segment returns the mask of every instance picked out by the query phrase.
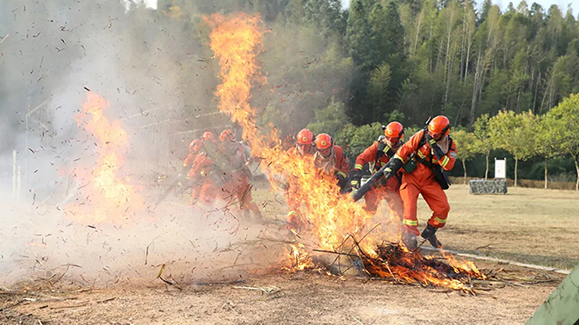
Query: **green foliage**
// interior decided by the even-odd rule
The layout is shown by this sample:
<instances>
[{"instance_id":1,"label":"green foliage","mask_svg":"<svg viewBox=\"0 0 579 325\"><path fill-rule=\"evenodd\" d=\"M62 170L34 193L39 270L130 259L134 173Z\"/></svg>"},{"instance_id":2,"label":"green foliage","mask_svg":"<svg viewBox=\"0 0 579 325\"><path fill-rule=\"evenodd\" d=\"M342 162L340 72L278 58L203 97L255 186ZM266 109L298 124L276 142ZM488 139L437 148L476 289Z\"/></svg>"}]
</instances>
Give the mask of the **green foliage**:
<instances>
[{"instance_id":1,"label":"green foliage","mask_svg":"<svg viewBox=\"0 0 579 325\"><path fill-rule=\"evenodd\" d=\"M313 122L307 125L307 128L311 130L315 134L326 133L333 137L348 124L348 119L344 103L333 100L328 106L314 110L315 117Z\"/></svg>"},{"instance_id":2,"label":"green foliage","mask_svg":"<svg viewBox=\"0 0 579 325\"><path fill-rule=\"evenodd\" d=\"M531 112L516 114L512 111L501 111L489 120L489 130L494 146L494 147L502 149L512 154L515 159L522 160L526 160L537 153L535 145L535 137L538 124L536 118Z\"/></svg>"},{"instance_id":3,"label":"green foliage","mask_svg":"<svg viewBox=\"0 0 579 325\"><path fill-rule=\"evenodd\" d=\"M377 122L367 125L363 125L358 127L352 124L349 124L342 128L336 135L336 143L344 148L346 154L351 160L351 162L355 162L356 157L364 151L368 147L374 143L383 132L381 127L382 123Z\"/></svg>"},{"instance_id":4,"label":"green foliage","mask_svg":"<svg viewBox=\"0 0 579 325\"><path fill-rule=\"evenodd\" d=\"M451 136L453 140L457 145L457 158L464 161L468 161L472 159L476 156L478 152L476 147L476 143L474 134L467 131L463 129L453 130Z\"/></svg>"},{"instance_id":5,"label":"green foliage","mask_svg":"<svg viewBox=\"0 0 579 325\"><path fill-rule=\"evenodd\" d=\"M579 189L579 94L573 94L565 99L556 107L550 110L546 115L546 119L551 127L553 128L550 134L552 134L554 142L558 144L561 152L571 155L574 159L578 178L577 179L576 189Z\"/></svg>"},{"instance_id":6,"label":"green foliage","mask_svg":"<svg viewBox=\"0 0 579 325\"><path fill-rule=\"evenodd\" d=\"M372 120L380 120L384 113L383 111L385 107L388 100L388 88L391 77L391 73L390 66L386 63L384 63L371 72L370 77L369 84L367 89L368 93L368 98L371 104L369 104L373 107Z\"/></svg>"},{"instance_id":7,"label":"green foliage","mask_svg":"<svg viewBox=\"0 0 579 325\"><path fill-rule=\"evenodd\" d=\"M501 111L489 120L488 126L494 146L510 153L515 160L515 187L517 184L517 169L519 160L524 161L537 154L535 136L537 132L538 126L537 118L531 112L516 114L512 111Z\"/></svg>"},{"instance_id":8,"label":"green foliage","mask_svg":"<svg viewBox=\"0 0 579 325\"><path fill-rule=\"evenodd\" d=\"M264 52L260 57L268 83L257 85L262 90L252 93L253 106L261 108L261 125L265 127L272 124L286 135L308 124L319 132L327 132L343 139L352 155L371 144L381 131L370 126L397 120L405 125L407 138L422 127L427 117L443 114L451 118L457 143L472 143L472 148L459 149L460 159L469 159L471 153L485 156L487 175L491 149L510 151L517 163L536 155L548 159L573 151L570 138L560 134L565 120L574 118L560 108L551 113L552 108L562 103L568 95L579 92L579 27L571 12L564 13L555 5L546 10L536 3L516 2L503 11L489 0L484 1L478 11L472 1L396 0L352 0L347 11L342 10L340 0L227 0L211 3L200 0L160 0L157 18L178 25L204 45L209 31L200 24L202 15L214 12L229 13L240 10L252 13L259 12L269 32L265 34ZM204 46L190 60L180 61L184 71L192 70L199 61L206 61L208 85L214 84L215 62L210 61L211 52ZM179 82L192 84L187 73L183 73ZM534 148L524 148L530 142L535 143ZM546 114L539 119L530 113L537 114ZM535 137L527 134L534 127ZM473 132L460 131L461 126ZM478 161L470 161L471 165L479 165ZM362 132L370 132L366 139Z\"/></svg>"}]
</instances>

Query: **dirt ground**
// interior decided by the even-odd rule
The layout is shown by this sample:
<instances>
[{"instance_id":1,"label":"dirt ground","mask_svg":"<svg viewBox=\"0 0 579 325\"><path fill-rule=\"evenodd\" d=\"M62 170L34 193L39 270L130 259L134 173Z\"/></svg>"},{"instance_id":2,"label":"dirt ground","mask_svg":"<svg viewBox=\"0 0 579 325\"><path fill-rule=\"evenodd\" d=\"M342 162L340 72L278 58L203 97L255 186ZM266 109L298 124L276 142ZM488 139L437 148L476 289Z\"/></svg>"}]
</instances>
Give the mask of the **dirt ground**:
<instances>
[{"instance_id":1,"label":"dirt ground","mask_svg":"<svg viewBox=\"0 0 579 325\"><path fill-rule=\"evenodd\" d=\"M156 272L139 283L129 285L125 282L96 286L63 280L52 286L40 281L29 281L0 290L0 324L520 324L525 322L565 277L557 273L475 260L477 266L487 272L494 271L508 280L487 283L486 287L476 291L476 295L440 288L405 285L353 275L341 277L331 276L312 271L289 274L273 272L264 275L250 274L227 279L181 282L177 285L169 285L156 278ZM466 186L455 185L447 192L452 208L447 228L440 232L440 239L450 249L467 252L485 253L491 256L570 269L579 259L575 244L579 228L574 211L579 195L575 192L529 189L509 189L509 195L493 196L473 196L468 194ZM256 190L256 202L268 202L263 207L266 218L270 220L282 220L285 215L282 195L269 193L263 186ZM419 208L419 220L424 223L428 217L427 205L422 201Z\"/></svg>"}]
</instances>

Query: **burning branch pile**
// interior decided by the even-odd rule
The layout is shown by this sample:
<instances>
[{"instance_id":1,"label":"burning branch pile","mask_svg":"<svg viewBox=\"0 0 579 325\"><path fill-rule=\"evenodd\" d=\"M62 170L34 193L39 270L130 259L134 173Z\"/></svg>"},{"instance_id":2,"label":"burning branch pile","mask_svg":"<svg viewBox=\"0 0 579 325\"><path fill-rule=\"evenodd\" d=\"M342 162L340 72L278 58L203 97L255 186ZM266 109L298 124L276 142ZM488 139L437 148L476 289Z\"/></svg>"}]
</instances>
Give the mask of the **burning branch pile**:
<instances>
[{"instance_id":1,"label":"burning branch pile","mask_svg":"<svg viewBox=\"0 0 579 325\"><path fill-rule=\"evenodd\" d=\"M393 280L397 283L431 285L472 292L469 284L472 279L483 280L488 279L473 263L467 261L459 262L452 255L442 252L442 257L423 256L418 250L410 251L400 244L383 242L377 245L375 250L364 249L353 235L349 235L334 251L313 249L317 252L334 254L338 255L326 268L336 270L336 273L344 274L354 266L368 276ZM345 257L347 261L346 266L342 265L341 257Z\"/></svg>"},{"instance_id":2,"label":"burning branch pile","mask_svg":"<svg viewBox=\"0 0 579 325\"><path fill-rule=\"evenodd\" d=\"M376 256L367 253L360 249L360 256L365 272L371 276L375 276L383 278L390 278L398 282L413 283L417 283L425 285L433 285L464 290L469 289L465 286L472 278L479 279L486 279L485 275L480 272L475 268L471 269L460 266L454 266L447 264L444 260L423 256L417 251L409 251L404 247L399 244L384 243L377 246Z\"/></svg>"},{"instance_id":3,"label":"burning branch pile","mask_svg":"<svg viewBox=\"0 0 579 325\"><path fill-rule=\"evenodd\" d=\"M257 57L262 50L262 37L264 32L258 16L250 16L242 14L227 17L215 14L204 19L210 27L210 45L220 66L219 76L223 82L217 87L215 94L219 99L218 108L231 116L231 120L244 129L242 136L251 149L252 155L262 159L262 166L273 188L280 188L280 180L285 183L285 188L292 188L286 194L288 201L292 200L300 203L303 215L307 221L307 229L293 230L297 241L291 243L291 251L287 253L283 269L293 271L308 269L315 267L312 251L306 247L317 246L339 256L356 257L367 274L403 282L442 286L456 289L469 290L464 282L471 278L485 279L472 263L458 263L452 255L442 254L449 264L426 257L395 244L379 244L386 238L398 238L399 234L373 232L362 248L354 236L361 235L372 216L350 198L340 194L333 176L325 176L310 172L315 169L312 160L284 151L274 127L269 134L262 133L256 122L256 110L250 106L251 89L256 78L263 83L266 79L261 75ZM353 241L349 252L345 253L335 249L337 243L343 242L338 248L343 250L349 238ZM390 224L400 224L399 219L392 219ZM304 245L305 241L313 243L308 246ZM351 234L344 239L345 232Z\"/></svg>"}]
</instances>

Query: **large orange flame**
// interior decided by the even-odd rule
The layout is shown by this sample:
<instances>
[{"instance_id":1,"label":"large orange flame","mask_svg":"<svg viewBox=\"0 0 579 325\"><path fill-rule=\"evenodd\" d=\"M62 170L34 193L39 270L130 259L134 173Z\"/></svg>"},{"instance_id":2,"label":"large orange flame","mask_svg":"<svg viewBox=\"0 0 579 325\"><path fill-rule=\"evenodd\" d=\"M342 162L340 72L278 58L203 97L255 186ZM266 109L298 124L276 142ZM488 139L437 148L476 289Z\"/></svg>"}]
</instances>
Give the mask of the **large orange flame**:
<instances>
[{"instance_id":1,"label":"large orange flame","mask_svg":"<svg viewBox=\"0 0 579 325\"><path fill-rule=\"evenodd\" d=\"M312 161L283 150L280 139L274 128L268 135L260 132L255 120L256 112L250 105L252 83L257 79L262 81L266 78L261 76L257 58L262 49L262 39L264 30L260 24L259 16L240 14L227 17L217 14L204 18L212 29L210 35L210 46L219 62L220 70L219 75L222 80L215 93L219 98L219 109L229 114L232 120L242 127L244 141L248 143L254 156L262 159L262 167L265 171L271 184L275 189L281 182L294 189L288 193L290 199L301 202L303 211L308 221L308 236L318 248L333 250L343 242L347 236L365 236L369 231L371 216L347 196L340 196L338 187L333 176L317 173ZM296 270L312 265L310 252L305 244L292 245L289 258ZM363 250L375 256L374 247L384 239L397 240L400 234L388 233L384 230L371 232L363 241ZM432 272L421 270L421 277L425 283L437 284L450 287L461 286L451 280L440 280L434 269ZM413 271L406 269L392 271L404 274ZM391 220L394 225L399 220Z\"/></svg>"},{"instance_id":2,"label":"large orange flame","mask_svg":"<svg viewBox=\"0 0 579 325\"><path fill-rule=\"evenodd\" d=\"M135 190L128 182L128 178L121 178L119 172L124 162L124 158L129 142L127 134L118 121L110 121L104 114L105 109L109 107L109 103L103 98L92 92L88 92L86 102L75 116L75 120L78 126L83 129L94 137L94 152L98 155L94 168L76 167L74 174L80 182L79 192L81 199L67 207L70 216L78 221L103 222L120 222L140 207L142 202Z\"/></svg>"}]
</instances>

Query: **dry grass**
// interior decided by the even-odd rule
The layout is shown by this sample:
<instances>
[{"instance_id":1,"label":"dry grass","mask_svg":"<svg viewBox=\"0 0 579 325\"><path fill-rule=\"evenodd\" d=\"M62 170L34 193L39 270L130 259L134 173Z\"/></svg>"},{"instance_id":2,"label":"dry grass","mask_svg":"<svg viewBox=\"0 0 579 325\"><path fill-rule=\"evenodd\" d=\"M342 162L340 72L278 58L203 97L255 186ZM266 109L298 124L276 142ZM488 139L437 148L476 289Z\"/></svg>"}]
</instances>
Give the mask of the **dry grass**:
<instances>
[{"instance_id":1,"label":"dry grass","mask_svg":"<svg viewBox=\"0 0 579 325\"><path fill-rule=\"evenodd\" d=\"M451 210L446 228L440 231L440 239L449 249L483 253L494 257L511 259L516 261L570 269L579 262L579 252L577 245L579 234L579 193L573 191L520 188L508 188L508 195L470 195L466 185L453 185L447 192ZM424 225L430 213L425 202L420 199L419 206L419 221Z\"/></svg>"},{"instance_id":2,"label":"dry grass","mask_svg":"<svg viewBox=\"0 0 579 325\"><path fill-rule=\"evenodd\" d=\"M439 238L448 249L480 254L522 262L560 268L571 269L579 262L579 252L577 245L579 234L579 193L574 191L508 187L507 195L470 195L466 185L454 185L446 191L451 207L447 226L439 232ZM285 218L287 211L282 194L269 192L266 182L260 183L255 194L256 201L260 203L268 202L262 207L266 217L282 222ZM431 213L425 202L419 198L418 215L420 230L424 226Z\"/></svg>"}]
</instances>

